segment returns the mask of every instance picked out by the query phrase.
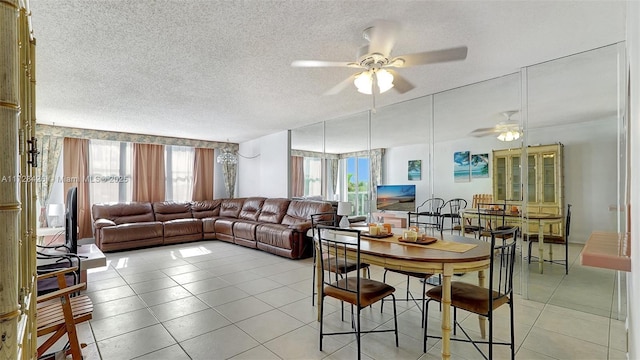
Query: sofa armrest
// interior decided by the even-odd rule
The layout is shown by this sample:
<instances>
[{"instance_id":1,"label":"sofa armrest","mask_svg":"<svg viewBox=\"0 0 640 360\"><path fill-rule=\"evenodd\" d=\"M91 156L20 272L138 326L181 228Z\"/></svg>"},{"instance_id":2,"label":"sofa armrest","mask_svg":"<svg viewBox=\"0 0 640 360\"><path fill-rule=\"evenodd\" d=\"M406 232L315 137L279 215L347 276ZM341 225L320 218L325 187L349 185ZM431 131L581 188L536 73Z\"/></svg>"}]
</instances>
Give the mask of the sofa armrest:
<instances>
[{"instance_id":1,"label":"sofa armrest","mask_svg":"<svg viewBox=\"0 0 640 360\"><path fill-rule=\"evenodd\" d=\"M311 222L300 222L302 223L293 224L288 226L289 229L292 229L302 233L306 232L306 231L312 227L312 226Z\"/></svg>"},{"instance_id":2,"label":"sofa armrest","mask_svg":"<svg viewBox=\"0 0 640 360\"><path fill-rule=\"evenodd\" d=\"M94 223L94 227L96 230L99 229L104 228L102 227L115 226L116 224L116 223L110 220L106 219L97 219Z\"/></svg>"}]
</instances>

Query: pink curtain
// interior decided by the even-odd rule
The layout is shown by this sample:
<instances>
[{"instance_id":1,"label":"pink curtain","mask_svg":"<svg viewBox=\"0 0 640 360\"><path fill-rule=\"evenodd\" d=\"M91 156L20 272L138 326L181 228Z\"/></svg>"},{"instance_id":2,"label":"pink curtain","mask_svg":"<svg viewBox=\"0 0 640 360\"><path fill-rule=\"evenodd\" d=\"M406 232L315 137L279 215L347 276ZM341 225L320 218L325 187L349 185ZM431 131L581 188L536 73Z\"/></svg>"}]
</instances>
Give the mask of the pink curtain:
<instances>
[{"instance_id":1,"label":"pink curtain","mask_svg":"<svg viewBox=\"0 0 640 360\"><path fill-rule=\"evenodd\" d=\"M298 156L291 156L291 197L300 197L304 196L304 157Z\"/></svg>"},{"instance_id":2,"label":"pink curtain","mask_svg":"<svg viewBox=\"0 0 640 360\"><path fill-rule=\"evenodd\" d=\"M193 179L193 184L192 201L213 200L214 172L214 149L195 148Z\"/></svg>"},{"instance_id":3,"label":"pink curtain","mask_svg":"<svg viewBox=\"0 0 640 360\"><path fill-rule=\"evenodd\" d=\"M133 147L132 201L147 202L165 201L165 172L164 149L164 145L146 144L141 144L135 143Z\"/></svg>"},{"instance_id":4,"label":"pink curtain","mask_svg":"<svg viewBox=\"0 0 640 360\"><path fill-rule=\"evenodd\" d=\"M89 238L93 236L92 232L91 207L89 193L89 181L85 181L89 174L88 166L89 152L89 139L64 138L63 147L64 156L63 161L64 191L66 202L66 195L69 189L75 186L77 187L78 207L78 238Z\"/></svg>"}]
</instances>

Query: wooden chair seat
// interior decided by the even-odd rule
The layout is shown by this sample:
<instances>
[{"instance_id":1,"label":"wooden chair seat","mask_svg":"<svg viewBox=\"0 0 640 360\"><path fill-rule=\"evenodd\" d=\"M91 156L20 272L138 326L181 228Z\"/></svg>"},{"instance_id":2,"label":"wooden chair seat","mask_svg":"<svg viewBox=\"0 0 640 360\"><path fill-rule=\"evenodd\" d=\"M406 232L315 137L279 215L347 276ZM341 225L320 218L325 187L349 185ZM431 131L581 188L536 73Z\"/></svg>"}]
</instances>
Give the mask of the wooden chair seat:
<instances>
[{"instance_id":1,"label":"wooden chair seat","mask_svg":"<svg viewBox=\"0 0 640 360\"><path fill-rule=\"evenodd\" d=\"M71 355L73 360L82 360L82 354L81 349L87 345L79 343L77 335L76 324L88 321L92 318L93 305L91 299L85 295L76 295L86 287L85 283L68 286L64 275L78 268L67 268L37 276L39 280L53 277L57 277L60 289L37 297L37 313L36 317L37 329L37 336L50 335L37 349L38 359L62 337L67 334L69 348L64 352Z\"/></svg>"},{"instance_id":2,"label":"wooden chair seat","mask_svg":"<svg viewBox=\"0 0 640 360\"><path fill-rule=\"evenodd\" d=\"M330 260L324 259L325 270L335 273L339 274L343 274L357 270L359 268L368 268L370 265L366 263L361 263L359 267L356 262L348 260L344 261L343 259L338 260L334 259Z\"/></svg>"},{"instance_id":3,"label":"wooden chair seat","mask_svg":"<svg viewBox=\"0 0 640 360\"><path fill-rule=\"evenodd\" d=\"M547 244L565 244L565 237L563 236L551 235L544 235L544 243ZM538 234L524 234L523 237L523 241L539 242L539 238Z\"/></svg>"},{"instance_id":4,"label":"wooden chair seat","mask_svg":"<svg viewBox=\"0 0 640 360\"><path fill-rule=\"evenodd\" d=\"M489 293L487 288L477 286L472 284L460 282L451 282L451 305L457 308L463 309L478 314L489 314ZM428 297L440 302L442 301L442 286L437 286L427 291L427 295ZM492 290L492 295L495 300L492 304L493 310L508 302L510 297L500 297L498 292Z\"/></svg>"},{"instance_id":5,"label":"wooden chair seat","mask_svg":"<svg viewBox=\"0 0 640 360\"><path fill-rule=\"evenodd\" d=\"M380 300L381 299L394 293L395 288L385 283L374 280L364 278L360 278L360 307L363 308L368 306ZM353 277L342 279L333 284L333 286L326 286L324 290L326 295L354 305L358 303L356 295L357 279Z\"/></svg>"}]
</instances>

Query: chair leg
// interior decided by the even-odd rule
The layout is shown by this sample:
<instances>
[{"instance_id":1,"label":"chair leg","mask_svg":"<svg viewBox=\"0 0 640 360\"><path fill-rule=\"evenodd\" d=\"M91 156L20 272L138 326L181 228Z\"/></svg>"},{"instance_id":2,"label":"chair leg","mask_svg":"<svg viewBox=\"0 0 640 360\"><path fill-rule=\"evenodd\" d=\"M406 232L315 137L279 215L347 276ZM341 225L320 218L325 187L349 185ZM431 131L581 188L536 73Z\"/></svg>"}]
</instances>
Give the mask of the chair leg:
<instances>
[{"instance_id":1,"label":"chair leg","mask_svg":"<svg viewBox=\"0 0 640 360\"><path fill-rule=\"evenodd\" d=\"M510 321L511 329L510 333L511 347L511 360L515 360L515 347L514 320L514 316L513 299L510 299L509 303L510 311Z\"/></svg>"},{"instance_id":2,"label":"chair leg","mask_svg":"<svg viewBox=\"0 0 640 360\"><path fill-rule=\"evenodd\" d=\"M428 299L425 304L423 320L423 327L424 331L423 342L423 353L427 353L428 330L428 307L431 300L432 299Z\"/></svg>"},{"instance_id":3,"label":"chair leg","mask_svg":"<svg viewBox=\"0 0 640 360\"><path fill-rule=\"evenodd\" d=\"M361 331L360 314L361 309L358 305L357 313L357 317L356 321L357 321L356 335L358 359L359 360L361 359L361 336L360 329Z\"/></svg>"},{"instance_id":4,"label":"chair leg","mask_svg":"<svg viewBox=\"0 0 640 360\"><path fill-rule=\"evenodd\" d=\"M394 295L392 294L391 294L393 301L394 316L395 334L396 347L398 347L399 346L398 331L397 317L396 304L396 300Z\"/></svg>"},{"instance_id":5,"label":"chair leg","mask_svg":"<svg viewBox=\"0 0 640 360\"><path fill-rule=\"evenodd\" d=\"M422 280L423 285L422 296L422 318L421 325L424 326L424 318L426 315L425 305L426 299L426 282L427 278L426 278Z\"/></svg>"},{"instance_id":6,"label":"chair leg","mask_svg":"<svg viewBox=\"0 0 640 360\"><path fill-rule=\"evenodd\" d=\"M488 341L489 351L489 359L493 359L493 314L491 310L490 310L488 314L489 330L489 337Z\"/></svg>"},{"instance_id":7,"label":"chair leg","mask_svg":"<svg viewBox=\"0 0 640 360\"><path fill-rule=\"evenodd\" d=\"M457 327L457 308L455 307L453 307L453 335L456 335Z\"/></svg>"},{"instance_id":8,"label":"chair leg","mask_svg":"<svg viewBox=\"0 0 640 360\"><path fill-rule=\"evenodd\" d=\"M388 270L386 268L383 274L383 281L381 282L386 283L386 275ZM382 299L381 302L381 312L382 314L383 310L385 299Z\"/></svg>"},{"instance_id":9,"label":"chair leg","mask_svg":"<svg viewBox=\"0 0 640 360\"><path fill-rule=\"evenodd\" d=\"M531 262L531 256L532 246L532 242L533 241L529 240L528 249L528 254L527 258L528 260L528 264L532 263Z\"/></svg>"},{"instance_id":10,"label":"chair leg","mask_svg":"<svg viewBox=\"0 0 640 360\"><path fill-rule=\"evenodd\" d=\"M324 310L324 293L321 297L322 304L318 304L322 306L320 306L320 322L319 341L319 351L322 351L323 341L323 322L324 318L323 314Z\"/></svg>"},{"instance_id":11,"label":"chair leg","mask_svg":"<svg viewBox=\"0 0 640 360\"><path fill-rule=\"evenodd\" d=\"M312 306L316 305L315 304L316 290L316 283L315 285L316 277L316 266L315 249L314 251L313 263L312 282Z\"/></svg>"},{"instance_id":12,"label":"chair leg","mask_svg":"<svg viewBox=\"0 0 640 360\"><path fill-rule=\"evenodd\" d=\"M568 244L565 238L565 244L564 242L565 250L565 274L568 275Z\"/></svg>"}]
</instances>

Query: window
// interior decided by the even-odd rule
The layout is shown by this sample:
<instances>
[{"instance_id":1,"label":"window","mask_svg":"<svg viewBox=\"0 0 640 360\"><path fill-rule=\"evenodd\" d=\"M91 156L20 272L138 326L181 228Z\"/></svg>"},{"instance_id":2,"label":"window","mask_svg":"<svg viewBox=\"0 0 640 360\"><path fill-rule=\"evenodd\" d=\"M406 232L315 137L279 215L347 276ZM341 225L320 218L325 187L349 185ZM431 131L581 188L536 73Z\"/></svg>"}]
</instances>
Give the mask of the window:
<instances>
[{"instance_id":1,"label":"window","mask_svg":"<svg viewBox=\"0 0 640 360\"><path fill-rule=\"evenodd\" d=\"M104 140L90 140L89 147L89 178L84 180L90 182L90 193L91 203L118 202L132 201L132 183L131 179L132 147L130 143Z\"/></svg>"},{"instance_id":2,"label":"window","mask_svg":"<svg viewBox=\"0 0 640 360\"><path fill-rule=\"evenodd\" d=\"M346 158L347 200L354 205L354 215L367 215L369 212L369 180L370 166L368 158L352 157Z\"/></svg>"},{"instance_id":3,"label":"window","mask_svg":"<svg viewBox=\"0 0 640 360\"><path fill-rule=\"evenodd\" d=\"M174 201L178 202L187 201L191 201L192 197L194 157L195 152L193 147L181 146L167 146L165 148L165 175L166 182L165 199L168 201Z\"/></svg>"},{"instance_id":4,"label":"window","mask_svg":"<svg viewBox=\"0 0 640 360\"><path fill-rule=\"evenodd\" d=\"M322 159L318 158L306 157L304 159L304 196L322 196Z\"/></svg>"}]
</instances>

